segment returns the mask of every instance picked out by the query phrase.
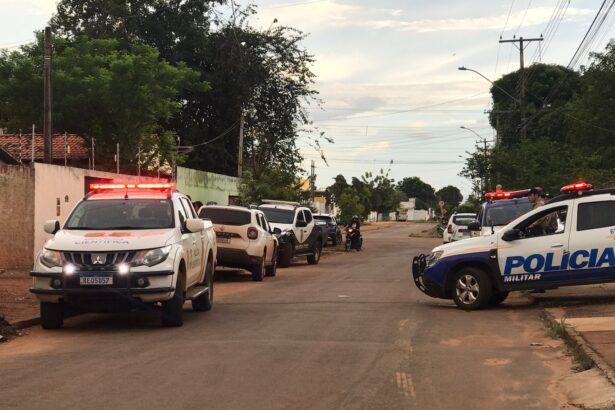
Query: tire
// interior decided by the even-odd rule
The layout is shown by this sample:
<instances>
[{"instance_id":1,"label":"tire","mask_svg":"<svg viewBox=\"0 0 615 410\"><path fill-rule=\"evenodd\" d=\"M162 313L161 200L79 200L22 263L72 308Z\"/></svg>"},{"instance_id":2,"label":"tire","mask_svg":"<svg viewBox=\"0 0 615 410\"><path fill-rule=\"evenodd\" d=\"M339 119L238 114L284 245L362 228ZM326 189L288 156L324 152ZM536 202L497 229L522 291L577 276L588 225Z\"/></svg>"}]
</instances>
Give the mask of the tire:
<instances>
[{"instance_id":1,"label":"tire","mask_svg":"<svg viewBox=\"0 0 615 410\"><path fill-rule=\"evenodd\" d=\"M63 327L64 313L64 306L62 302L57 303L41 302L40 305L40 311L41 325L43 329L59 329Z\"/></svg>"},{"instance_id":2,"label":"tire","mask_svg":"<svg viewBox=\"0 0 615 410\"><path fill-rule=\"evenodd\" d=\"M493 306L494 307L500 305L508 297L509 293L508 291L501 292L495 291L492 295L489 301L489 306Z\"/></svg>"},{"instance_id":3,"label":"tire","mask_svg":"<svg viewBox=\"0 0 615 410\"><path fill-rule=\"evenodd\" d=\"M464 310L475 310L485 308L491 299L493 292L492 283L486 272L477 268L470 267L463 268L455 274L453 283L452 294L454 300L457 306Z\"/></svg>"},{"instance_id":4,"label":"tire","mask_svg":"<svg viewBox=\"0 0 615 410\"><path fill-rule=\"evenodd\" d=\"M185 279L183 273L180 272L177 279L175 290L173 297L169 300L162 302L162 311L161 324L164 326L170 326L177 327L183 325L183 306L185 299Z\"/></svg>"},{"instance_id":5,"label":"tire","mask_svg":"<svg viewBox=\"0 0 615 410\"><path fill-rule=\"evenodd\" d=\"M272 263L270 266L266 267L265 274L268 277L275 277L277 272L277 263L278 255L277 248L274 252L272 259Z\"/></svg>"},{"instance_id":6,"label":"tire","mask_svg":"<svg viewBox=\"0 0 615 410\"><path fill-rule=\"evenodd\" d=\"M340 239L336 236L332 238L332 246L334 246L334 247L338 245L338 239Z\"/></svg>"},{"instance_id":7,"label":"tire","mask_svg":"<svg viewBox=\"0 0 615 410\"><path fill-rule=\"evenodd\" d=\"M252 280L258 282L262 282L265 275L265 255L260 259L260 263L249 268L252 275Z\"/></svg>"},{"instance_id":8,"label":"tire","mask_svg":"<svg viewBox=\"0 0 615 410\"><path fill-rule=\"evenodd\" d=\"M322 244L319 240L319 242L317 242L313 251L313 254L307 256L307 260L308 264L315 265L319 263L320 258L322 250Z\"/></svg>"},{"instance_id":9,"label":"tire","mask_svg":"<svg viewBox=\"0 0 615 410\"><path fill-rule=\"evenodd\" d=\"M213 305L214 279L214 272L213 263L210 261L207 265L203 286L204 285L208 286L209 290L205 292L197 298L191 301L192 307L194 311L208 311L212 309Z\"/></svg>"},{"instance_id":10,"label":"tire","mask_svg":"<svg viewBox=\"0 0 615 410\"><path fill-rule=\"evenodd\" d=\"M348 241L346 241L345 244L345 252L349 252L350 248L350 245Z\"/></svg>"},{"instance_id":11,"label":"tire","mask_svg":"<svg viewBox=\"0 0 615 410\"><path fill-rule=\"evenodd\" d=\"M292 244L286 244L286 252L284 252L280 258L279 262L279 266L282 267L286 267L290 266L294 252L294 250Z\"/></svg>"}]
</instances>

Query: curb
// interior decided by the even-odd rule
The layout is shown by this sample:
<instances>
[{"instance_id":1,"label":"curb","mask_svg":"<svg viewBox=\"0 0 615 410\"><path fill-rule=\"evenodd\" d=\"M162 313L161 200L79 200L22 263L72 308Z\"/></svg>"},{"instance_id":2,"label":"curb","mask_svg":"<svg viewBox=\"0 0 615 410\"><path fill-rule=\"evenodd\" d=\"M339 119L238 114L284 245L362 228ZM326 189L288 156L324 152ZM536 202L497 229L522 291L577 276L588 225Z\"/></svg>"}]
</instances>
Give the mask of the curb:
<instances>
[{"instance_id":1,"label":"curb","mask_svg":"<svg viewBox=\"0 0 615 410\"><path fill-rule=\"evenodd\" d=\"M586 355L593 361L595 365L604 375L611 384L615 385L615 371L584 338L572 327L567 324L564 328L564 332L563 341L570 347L580 347ZM547 309L543 309L543 318L551 324L557 324L558 322L552 312Z\"/></svg>"},{"instance_id":2,"label":"curb","mask_svg":"<svg viewBox=\"0 0 615 410\"><path fill-rule=\"evenodd\" d=\"M8 323L16 330L20 330L35 326L40 324L41 322L40 317L36 317L34 318L18 321L14 323Z\"/></svg>"}]
</instances>

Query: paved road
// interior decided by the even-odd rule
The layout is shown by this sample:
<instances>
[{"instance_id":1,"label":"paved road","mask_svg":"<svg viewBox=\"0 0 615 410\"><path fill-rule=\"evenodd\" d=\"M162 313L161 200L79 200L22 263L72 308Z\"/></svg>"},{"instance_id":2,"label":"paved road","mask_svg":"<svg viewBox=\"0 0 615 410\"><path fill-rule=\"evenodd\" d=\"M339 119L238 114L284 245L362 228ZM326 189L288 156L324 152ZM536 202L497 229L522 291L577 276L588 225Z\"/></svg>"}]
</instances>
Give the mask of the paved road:
<instances>
[{"instance_id":1,"label":"paved road","mask_svg":"<svg viewBox=\"0 0 615 410\"><path fill-rule=\"evenodd\" d=\"M429 249L438 242L433 239L407 237L417 226L402 224L365 234L365 252L327 256L318 266L308 266L302 261L259 284L251 282L249 276L224 272L217 283L214 310L205 314L187 311L183 328L158 328L156 320L146 315L89 315L70 319L62 331L29 330L27 335L0 347L0 408L76 408L301 409L399 409L560 408L554 382L566 370L559 348L550 346L541 329L537 311L518 303L510 303L499 309L470 313L457 310L450 302L430 299L414 288L409 279L410 256ZM546 343L544 347L529 347L531 341Z\"/></svg>"}]
</instances>

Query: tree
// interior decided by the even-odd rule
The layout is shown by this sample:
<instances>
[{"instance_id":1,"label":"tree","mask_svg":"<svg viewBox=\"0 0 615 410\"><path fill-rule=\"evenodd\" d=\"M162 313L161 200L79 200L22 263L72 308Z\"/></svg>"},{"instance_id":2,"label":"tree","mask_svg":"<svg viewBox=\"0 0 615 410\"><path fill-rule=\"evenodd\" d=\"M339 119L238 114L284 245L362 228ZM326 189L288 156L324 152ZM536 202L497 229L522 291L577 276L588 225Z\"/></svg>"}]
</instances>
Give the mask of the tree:
<instances>
[{"instance_id":1,"label":"tree","mask_svg":"<svg viewBox=\"0 0 615 410\"><path fill-rule=\"evenodd\" d=\"M196 71L211 84L211 91L197 90L185 90L177 100L182 102L182 109L168 120L166 127L177 131L183 145L195 147L188 155L187 164L195 168L232 175L237 174L240 119L244 119L244 148L242 155L245 165L250 167L255 176L272 166L283 163L288 174L299 174L302 158L295 144L300 132L304 133L318 151L322 134L317 133L310 123L307 105L318 103L313 85L314 75L309 68L315 61L301 44L305 36L300 32L289 27L276 26L266 30L256 30L248 25L248 19L257 12L252 4L241 9L236 3L231 3L233 14L231 20L226 20L212 8L226 1L176 0L61 0L52 24L57 32L70 39L85 35L117 39L124 48L136 43L144 43L158 48L161 58L176 64L182 62ZM212 22L218 26L216 30L209 29Z\"/></svg>"},{"instance_id":2,"label":"tree","mask_svg":"<svg viewBox=\"0 0 615 410\"><path fill-rule=\"evenodd\" d=\"M416 209L427 209L435 207L436 197L434 188L420 179L419 177L408 177L397 183L397 189L401 191L409 198L416 198Z\"/></svg>"},{"instance_id":3,"label":"tree","mask_svg":"<svg viewBox=\"0 0 615 410\"><path fill-rule=\"evenodd\" d=\"M343 175L339 174L334 179L335 182L330 186L325 189L325 195L327 200L327 204L330 205L336 203L339 199L344 190L349 187L348 183Z\"/></svg>"},{"instance_id":4,"label":"tree","mask_svg":"<svg viewBox=\"0 0 615 410\"><path fill-rule=\"evenodd\" d=\"M272 199L288 201L305 202L310 194L301 190L302 183L284 170L279 167L275 167L263 172L255 173L250 169L245 170L240 180L239 187L239 195L241 204L247 206L254 204L260 204L263 199Z\"/></svg>"},{"instance_id":5,"label":"tree","mask_svg":"<svg viewBox=\"0 0 615 410\"><path fill-rule=\"evenodd\" d=\"M397 191L394 184L394 180L389 178L389 171L385 173L383 169L381 169L379 174L374 176L371 172L366 172L362 177L362 181L368 188L370 196L370 210L380 213L386 213L398 209L400 200L399 190Z\"/></svg>"},{"instance_id":6,"label":"tree","mask_svg":"<svg viewBox=\"0 0 615 410\"><path fill-rule=\"evenodd\" d=\"M559 111L572 97L578 88L579 82L579 75L574 71L558 65L544 64L535 64L525 69L526 83L526 117L527 121L526 130L528 138L532 139L545 137L556 140L561 140L565 134L564 119L563 114ZM500 79L496 80L491 90L493 101L493 108L489 117L491 125L497 132L501 144L509 146L519 142L521 123L520 104L502 91L503 90L516 97L520 84L521 74L519 70L505 75ZM548 96L549 107L544 107L544 103Z\"/></svg>"},{"instance_id":7,"label":"tree","mask_svg":"<svg viewBox=\"0 0 615 410\"><path fill-rule=\"evenodd\" d=\"M363 215L365 210L363 206L360 202L359 196L354 188L348 186L343 192L340 197L338 202L338 206L340 210L339 219L343 225L348 225L351 221L353 216L358 215Z\"/></svg>"},{"instance_id":8,"label":"tree","mask_svg":"<svg viewBox=\"0 0 615 410\"><path fill-rule=\"evenodd\" d=\"M451 185L448 185L441 189L436 192L437 198L445 202L446 205L451 209L457 208L462 201L463 200L463 196L458 188Z\"/></svg>"},{"instance_id":9,"label":"tree","mask_svg":"<svg viewBox=\"0 0 615 410\"><path fill-rule=\"evenodd\" d=\"M199 74L180 63L176 67L160 60L157 49L137 43L123 50L117 40L80 37L72 42L56 38L55 47L53 92L54 100L54 131L71 131L96 140L98 164L102 165L105 154L109 159L115 152L116 143L120 143L121 158L125 158L124 163L135 163L139 146L147 161L152 161L160 153L163 160L171 160L171 151L174 144L172 132L163 125L182 107L177 98L184 89L206 91L207 84L199 80ZM23 47L21 51L10 53L4 52L0 57L0 109L9 129L27 129L32 122L41 125L42 99L31 97L42 91L42 71L37 68L42 60L42 40L39 35L38 43Z\"/></svg>"}]
</instances>

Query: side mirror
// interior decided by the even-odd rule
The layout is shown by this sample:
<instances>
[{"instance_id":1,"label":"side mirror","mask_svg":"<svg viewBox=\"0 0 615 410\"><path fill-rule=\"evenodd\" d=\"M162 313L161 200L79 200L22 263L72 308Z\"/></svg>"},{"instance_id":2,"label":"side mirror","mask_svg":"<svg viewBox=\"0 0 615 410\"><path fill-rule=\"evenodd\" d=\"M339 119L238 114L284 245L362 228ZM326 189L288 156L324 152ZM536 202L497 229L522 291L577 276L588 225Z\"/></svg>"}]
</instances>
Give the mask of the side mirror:
<instances>
[{"instance_id":1,"label":"side mirror","mask_svg":"<svg viewBox=\"0 0 615 410\"><path fill-rule=\"evenodd\" d=\"M283 232L282 231L281 229L276 227L277 228L274 228L272 232L274 234L279 235Z\"/></svg>"},{"instance_id":2,"label":"side mirror","mask_svg":"<svg viewBox=\"0 0 615 410\"><path fill-rule=\"evenodd\" d=\"M297 221L296 223L296 227L301 228L307 227L308 223L305 221Z\"/></svg>"},{"instance_id":3,"label":"side mirror","mask_svg":"<svg viewBox=\"0 0 615 410\"><path fill-rule=\"evenodd\" d=\"M202 232L205 228L205 223L203 220L199 219L191 218L192 219L187 219L185 224L186 228L189 232L195 233Z\"/></svg>"},{"instance_id":4,"label":"side mirror","mask_svg":"<svg viewBox=\"0 0 615 410\"><path fill-rule=\"evenodd\" d=\"M480 223L477 221L473 221L468 224L468 230L473 231L480 231L481 229Z\"/></svg>"},{"instance_id":5,"label":"side mirror","mask_svg":"<svg viewBox=\"0 0 615 410\"><path fill-rule=\"evenodd\" d=\"M519 233L519 231L515 229L511 229L506 231L505 231L502 236L502 240L507 241L512 241L516 240L520 238Z\"/></svg>"},{"instance_id":6,"label":"side mirror","mask_svg":"<svg viewBox=\"0 0 615 410\"><path fill-rule=\"evenodd\" d=\"M44 227L44 231L49 234L53 235L59 231L60 229L60 222L57 220L49 220L45 222Z\"/></svg>"}]
</instances>

